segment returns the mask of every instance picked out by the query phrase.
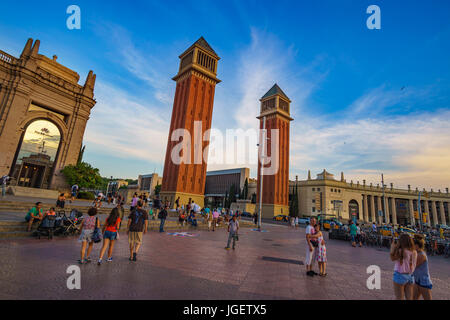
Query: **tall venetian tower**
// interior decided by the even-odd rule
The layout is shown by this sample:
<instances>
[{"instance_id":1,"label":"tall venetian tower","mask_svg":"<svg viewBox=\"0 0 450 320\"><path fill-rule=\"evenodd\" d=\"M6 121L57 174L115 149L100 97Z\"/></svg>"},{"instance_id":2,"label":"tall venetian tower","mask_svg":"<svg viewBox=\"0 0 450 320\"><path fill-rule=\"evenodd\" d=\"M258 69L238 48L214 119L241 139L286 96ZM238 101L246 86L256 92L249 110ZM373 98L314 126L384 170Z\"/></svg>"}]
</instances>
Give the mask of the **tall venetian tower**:
<instances>
[{"instance_id":1,"label":"tall venetian tower","mask_svg":"<svg viewBox=\"0 0 450 320\"><path fill-rule=\"evenodd\" d=\"M194 200L199 206L204 206L204 196L207 164L206 160L207 154L203 158L203 151L208 146L208 142L203 141L202 136L205 131L211 128L211 124L214 99L215 85L221 81L217 78L217 68L219 57L202 36L195 43L179 56L180 64L178 74L172 79L177 82L165 160L161 194L161 200L170 202L172 207L178 197L180 198L180 206ZM176 129L186 129L190 136L184 136L176 141L172 141L172 135ZM178 147L184 142L189 148L191 152L179 151ZM186 157L187 161L174 160L174 156Z\"/></svg>"},{"instance_id":2,"label":"tall venetian tower","mask_svg":"<svg viewBox=\"0 0 450 320\"><path fill-rule=\"evenodd\" d=\"M260 121L260 129L263 129L265 119L266 136L265 149L268 157L271 158L271 162L264 165L263 170L262 212L262 217L269 218L280 214L289 215L289 144L290 122L294 119L290 117L290 100L276 83L260 100L261 104L261 114L257 117ZM261 162L258 162L257 199L257 207L259 206L261 173ZM278 140L276 133L271 129L278 129ZM272 152L278 152L278 155Z\"/></svg>"}]
</instances>

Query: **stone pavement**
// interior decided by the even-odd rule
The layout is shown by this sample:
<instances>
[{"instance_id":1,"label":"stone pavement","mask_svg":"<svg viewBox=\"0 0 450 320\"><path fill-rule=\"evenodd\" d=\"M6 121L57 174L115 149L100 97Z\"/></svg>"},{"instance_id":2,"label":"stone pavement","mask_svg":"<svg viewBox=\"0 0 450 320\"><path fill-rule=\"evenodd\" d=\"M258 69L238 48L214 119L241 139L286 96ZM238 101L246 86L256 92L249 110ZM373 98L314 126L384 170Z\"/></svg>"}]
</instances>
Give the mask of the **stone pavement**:
<instances>
[{"instance_id":1,"label":"stone pavement","mask_svg":"<svg viewBox=\"0 0 450 320\"><path fill-rule=\"evenodd\" d=\"M105 261L100 267L93 263L81 266L81 290L70 290L66 288L67 267L76 263L79 255L80 244L73 238L48 240L44 239L0 240L0 299L216 299L220 300L247 299L253 300L270 299L394 299L391 277L394 264L390 261L387 249L363 248L352 248L349 243L336 240L327 240L328 258L328 277L306 277L303 265L290 261L274 262L269 258L277 258L303 261L305 252L304 228L294 230L285 226L265 225L266 233L242 229L236 251L224 249L228 235L223 229L215 232L199 231L196 237L179 237L156 233L147 233L137 262L128 262L128 248L126 234L118 241L111 264ZM440 257L430 257L430 270L434 284L433 299L450 299L450 260ZM366 285L366 267L375 264L382 269L381 290L367 290ZM94 247L92 258L96 258L101 247L97 243Z\"/></svg>"}]
</instances>

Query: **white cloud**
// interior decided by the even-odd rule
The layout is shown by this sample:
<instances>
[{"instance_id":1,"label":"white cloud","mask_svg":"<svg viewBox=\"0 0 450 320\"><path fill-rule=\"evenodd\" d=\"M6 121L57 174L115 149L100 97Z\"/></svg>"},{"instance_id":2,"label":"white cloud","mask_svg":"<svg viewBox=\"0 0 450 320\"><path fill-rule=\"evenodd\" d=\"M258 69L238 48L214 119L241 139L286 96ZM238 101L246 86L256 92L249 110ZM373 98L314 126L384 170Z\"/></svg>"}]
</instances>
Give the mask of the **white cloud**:
<instances>
[{"instance_id":1,"label":"white cloud","mask_svg":"<svg viewBox=\"0 0 450 320\"><path fill-rule=\"evenodd\" d=\"M169 122L168 118L161 117L158 108L142 104L119 89L104 83L97 83L96 88L96 97L98 102L93 110L89 121L84 139L90 146L94 146L97 150L116 157L131 160L134 158L147 160L150 162L162 163L164 159L169 127ZM124 161L124 167L128 163Z\"/></svg>"},{"instance_id":2,"label":"white cloud","mask_svg":"<svg viewBox=\"0 0 450 320\"><path fill-rule=\"evenodd\" d=\"M450 128L448 124L450 120L450 110L439 110L433 113L425 113L407 116L398 116L387 119L362 119L352 122L344 120L336 125L326 121L316 128L295 123L292 129L295 134L291 142L291 172L300 172L304 175L305 169L311 168L313 173L318 172L325 168L339 176L339 171L344 171L348 179L378 183L382 172L390 182L405 187L409 184L419 187L442 189L450 185Z\"/></svg>"}]
</instances>

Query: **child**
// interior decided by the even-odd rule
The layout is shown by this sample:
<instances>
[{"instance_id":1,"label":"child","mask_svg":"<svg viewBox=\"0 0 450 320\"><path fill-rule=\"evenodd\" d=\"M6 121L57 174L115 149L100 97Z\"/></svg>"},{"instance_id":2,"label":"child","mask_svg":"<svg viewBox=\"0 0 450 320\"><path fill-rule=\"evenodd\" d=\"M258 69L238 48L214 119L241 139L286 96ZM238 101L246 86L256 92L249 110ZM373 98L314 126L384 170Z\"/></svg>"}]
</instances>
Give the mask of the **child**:
<instances>
[{"instance_id":1,"label":"child","mask_svg":"<svg viewBox=\"0 0 450 320\"><path fill-rule=\"evenodd\" d=\"M315 228L316 234L317 236L318 246L316 250L316 260L318 261L319 269L319 275L323 277L327 276L326 269L326 264L327 260L326 253L326 248L325 243L322 232L320 230L320 225L316 224L314 228Z\"/></svg>"},{"instance_id":2,"label":"child","mask_svg":"<svg viewBox=\"0 0 450 320\"><path fill-rule=\"evenodd\" d=\"M412 300L413 296L413 288L414 280L413 273L416 267L417 253L414 246L414 242L408 234L404 233L400 235L399 239L392 242L390 253L391 260L395 262L393 278L394 292L397 300Z\"/></svg>"},{"instance_id":3,"label":"child","mask_svg":"<svg viewBox=\"0 0 450 320\"><path fill-rule=\"evenodd\" d=\"M427 256L424 250L425 246L424 236L420 234L414 235L414 240L415 248L418 254L417 257L416 268L413 274L415 283L414 288L414 300L419 300L420 296L422 296L424 300L432 300L431 290L432 288L432 284L429 272L428 261Z\"/></svg>"},{"instance_id":4,"label":"child","mask_svg":"<svg viewBox=\"0 0 450 320\"><path fill-rule=\"evenodd\" d=\"M112 252L114 247L114 243L118 236L118 227L121 220L119 216L119 212L118 208L113 208L103 227L102 231L104 232L103 239L103 244L98 262L98 265L101 265L104 254L108 245L109 245L108 256L107 262L112 262Z\"/></svg>"},{"instance_id":5,"label":"child","mask_svg":"<svg viewBox=\"0 0 450 320\"><path fill-rule=\"evenodd\" d=\"M53 207L52 207L45 213L44 218L47 216L56 216L55 208Z\"/></svg>"},{"instance_id":6,"label":"child","mask_svg":"<svg viewBox=\"0 0 450 320\"><path fill-rule=\"evenodd\" d=\"M82 264L91 262L90 255L93 247L93 243L92 238L94 231L95 227L100 228L100 223L96 216L97 212L97 208L90 208L88 211L88 217L82 220L80 231L81 234L79 240L82 244L81 249L81 259L78 260L78 263ZM86 247L89 242L89 244L87 252L86 259L85 258Z\"/></svg>"}]
</instances>

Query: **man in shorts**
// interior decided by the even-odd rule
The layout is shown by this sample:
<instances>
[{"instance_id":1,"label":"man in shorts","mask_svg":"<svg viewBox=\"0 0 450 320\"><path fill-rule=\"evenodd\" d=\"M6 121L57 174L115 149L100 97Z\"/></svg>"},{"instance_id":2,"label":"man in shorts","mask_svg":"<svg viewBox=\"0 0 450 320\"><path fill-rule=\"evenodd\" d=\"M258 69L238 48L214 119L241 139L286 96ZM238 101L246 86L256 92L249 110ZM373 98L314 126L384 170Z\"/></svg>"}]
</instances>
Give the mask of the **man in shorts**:
<instances>
[{"instance_id":1,"label":"man in shorts","mask_svg":"<svg viewBox=\"0 0 450 320\"><path fill-rule=\"evenodd\" d=\"M317 273L313 271L312 266L313 267L314 258L316 249L314 245L313 246L314 240L311 236L315 235L315 231L314 227L317 223L316 218L312 217L310 219L310 223L306 228L306 243L307 241L306 252L305 262L306 268L306 273L308 276L312 276L317 275Z\"/></svg>"},{"instance_id":2,"label":"man in shorts","mask_svg":"<svg viewBox=\"0 0 450 320\"><path fill-rule=\"evenodd\" d=\"M130 252L130 261L137 261L137 254L142 243L143 235L147 232L148 224L148 213L142 209L143 203L140 201L138 201L136 207L130 214L128 218L127 232L128 236Z\"/></svg>"}]
</instances>

